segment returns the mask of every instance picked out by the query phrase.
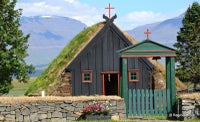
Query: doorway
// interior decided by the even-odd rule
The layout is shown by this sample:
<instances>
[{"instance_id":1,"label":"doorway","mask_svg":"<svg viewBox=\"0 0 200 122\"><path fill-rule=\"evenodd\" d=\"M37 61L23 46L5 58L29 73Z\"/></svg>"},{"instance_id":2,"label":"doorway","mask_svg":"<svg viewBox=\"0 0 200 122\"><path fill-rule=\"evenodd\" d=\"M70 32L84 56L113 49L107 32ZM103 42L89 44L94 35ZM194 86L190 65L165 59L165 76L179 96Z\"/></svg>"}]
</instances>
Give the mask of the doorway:
<instances>
[{"instance_id":1,"label":"doorway","mask_svg":"<svg viewBox=\"0 0 200 122\"><path fill-rule=\"evenodd\" d=\"M119 96L120 91L119 90L120 83L119 81L120 77L118 72L105 72L107 73L102 73L102 89L103 95L115 95Z\"/></svg>"}]
</instances>

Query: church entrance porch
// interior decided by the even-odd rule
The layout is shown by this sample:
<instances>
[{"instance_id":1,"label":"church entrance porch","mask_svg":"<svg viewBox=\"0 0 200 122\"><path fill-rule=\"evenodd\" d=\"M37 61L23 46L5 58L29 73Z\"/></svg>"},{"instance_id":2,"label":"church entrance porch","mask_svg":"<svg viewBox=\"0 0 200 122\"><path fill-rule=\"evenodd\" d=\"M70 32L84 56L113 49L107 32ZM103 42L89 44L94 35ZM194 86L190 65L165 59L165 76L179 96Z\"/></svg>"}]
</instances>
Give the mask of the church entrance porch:
<instances>
[{"instance_id":1,"label":"church entrance porch","mask_svg":"<svg viewBox=\"0 0 200 122\"><path fill-rule=\"evenodd\" d=\"M105 95L115 95L119 96L120 94L119 87L120 89L119 85L120 87L120 76L118 72L102 72L102 94Z\"/></svg>"}]
</instances>

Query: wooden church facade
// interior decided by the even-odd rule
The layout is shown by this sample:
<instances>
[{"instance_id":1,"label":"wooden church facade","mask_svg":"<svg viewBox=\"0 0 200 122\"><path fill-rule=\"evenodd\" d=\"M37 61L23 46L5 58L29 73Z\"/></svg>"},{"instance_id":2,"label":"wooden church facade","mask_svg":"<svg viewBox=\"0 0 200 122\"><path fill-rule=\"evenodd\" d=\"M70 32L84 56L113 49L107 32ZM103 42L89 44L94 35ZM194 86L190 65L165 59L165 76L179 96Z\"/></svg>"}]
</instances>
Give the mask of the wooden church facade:
<instances>
[{"instance_id":1,"label":"wooden church facade","mask_svg":"<svg viewBox=\"0 0 200 122\"><path fill-rule=\"evenodd\" d=\"M117 50L119 50L134 44L116 27L116 26L113 22L115 17L110 19L106 18L107 19L103 27L79 53L71 62L66 68L66 72L71 72L72 90L72 96L87 95L120 95L121 83L120 84L121 74L121 61L120 57L117 53ZM154 68L153 64L149 63L151 62L145 58L129 58L127 63L128 65L128 89L149 89L151 86L150 78L151 80L151 73Z\"/></svg>"}]
</instances>

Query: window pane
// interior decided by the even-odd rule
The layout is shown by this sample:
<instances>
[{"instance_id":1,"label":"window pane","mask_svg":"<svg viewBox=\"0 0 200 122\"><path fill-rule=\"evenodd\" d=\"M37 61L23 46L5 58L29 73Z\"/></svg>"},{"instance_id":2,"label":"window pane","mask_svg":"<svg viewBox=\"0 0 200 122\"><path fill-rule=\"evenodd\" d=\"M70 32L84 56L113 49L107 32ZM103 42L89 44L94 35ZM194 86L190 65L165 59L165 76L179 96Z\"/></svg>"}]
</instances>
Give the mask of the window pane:
<instances>
[{"instance_id":1,"label":"window pane","mask_svg":"<svg viewBox=\"0 0 200 122\"><path fill-rule=\"evenodd\" d=\"M137 79L137 75L136 72L131 72L130 75L130 79L132 80L136 80Z\"/></svg>"},{"instance_id":2,"label":"window pane","mask_svg":"<svg viewBox=\"0 0 200 122\"><path fill-rule=\"evenodd\" d=\"M129 70L129 81L132 82L138 82L139 80L139 70Z\"/></svg>"},{"instance_id":3,"label":"window pane","mask_svg":"<svg viewBox=\"0 0 200 122\"><path fill-rule=\"evenodd\" d=\"M84 75L84 79L85 81L89 81L90 79L90 72L85 72Z\"/></svg>"}]
</instances>

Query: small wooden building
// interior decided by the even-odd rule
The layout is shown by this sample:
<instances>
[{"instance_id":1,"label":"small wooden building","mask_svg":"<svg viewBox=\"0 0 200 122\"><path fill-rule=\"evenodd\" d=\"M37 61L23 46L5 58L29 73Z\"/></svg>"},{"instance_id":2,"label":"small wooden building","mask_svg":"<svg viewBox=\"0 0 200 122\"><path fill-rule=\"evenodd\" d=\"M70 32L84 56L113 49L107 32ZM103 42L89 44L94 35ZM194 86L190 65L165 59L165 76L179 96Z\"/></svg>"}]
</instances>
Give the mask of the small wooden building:
<instances>
[{"instance_id":1,"label":"small wooden building","mask_svg":"<svg viewBox=\"0 0 200 122\"><path fill-rule=\"evenodd\" d=\"M105 16L104 17L106 20L103 25L89 40L75 56L66 67L66 72L71 72L72 90L72 96L85 95L119 95L122 88L121 79L122 77L120 72L122 70L120 65L121 59L117 52L119 50L134 44L137 42L134 39L124 32L121 31L113 22L116 17L116 15L110 19ZM127 62L128 66L128 89L149 89L152 85L151 76L154 66L148 59L144 58L129 58Z\"/></svg>"}]
</instances>

